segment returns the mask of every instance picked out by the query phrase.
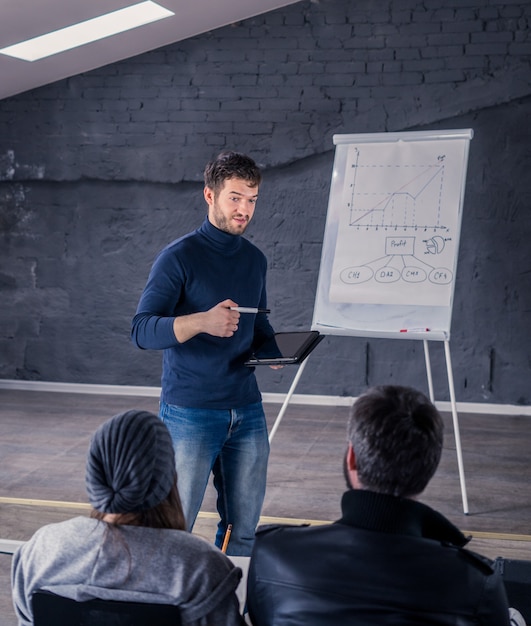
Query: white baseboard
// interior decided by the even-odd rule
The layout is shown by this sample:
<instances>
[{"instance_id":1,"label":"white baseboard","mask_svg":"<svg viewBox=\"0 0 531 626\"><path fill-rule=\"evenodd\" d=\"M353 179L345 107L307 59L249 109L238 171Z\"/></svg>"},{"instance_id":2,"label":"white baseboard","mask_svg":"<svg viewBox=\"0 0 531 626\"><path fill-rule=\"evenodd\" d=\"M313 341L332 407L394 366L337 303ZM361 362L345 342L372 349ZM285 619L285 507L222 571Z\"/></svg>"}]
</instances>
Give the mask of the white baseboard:
<instances>
[{"instance_id":1,"label":"white baseboard","mask_svg":"<svg viewBox=\"0 0 531 626\"><path fill-rule=\"evenodd\" d=\"M5 554L13 554L17 548L24 544L26 542L22 541L5 539L0 539L0 553Z\"/></svg>"},{"instance_id":2,"label":"white baseboard","mask_svg":"<svg viewBox=\"0 0 531 626\"><path fill-rule=\"evenodd\" d=\"M0 389L35 391L44 391L68 393L75 393L151 397L160 397L160 387L119 385L89 384L35 381L0 379ZM457 412L468 413L531 416L531 406L483 403L456 402ZM351 406L356 398L351 396L314 395L310 394L293 394L290 400L290 404L321 406ZM262 396L265 403L283 404L287 394L263 392ZM451 403L447 401L435 401L436 406L442 411L451 411Z\"/></svg>"}]
</instances>

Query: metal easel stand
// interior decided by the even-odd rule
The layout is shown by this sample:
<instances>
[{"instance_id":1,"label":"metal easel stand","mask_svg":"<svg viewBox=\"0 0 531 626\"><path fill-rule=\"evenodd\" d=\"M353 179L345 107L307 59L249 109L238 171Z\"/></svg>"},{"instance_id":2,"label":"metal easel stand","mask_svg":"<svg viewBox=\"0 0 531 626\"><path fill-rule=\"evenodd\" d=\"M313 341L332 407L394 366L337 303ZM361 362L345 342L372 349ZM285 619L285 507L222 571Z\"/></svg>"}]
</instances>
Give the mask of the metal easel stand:
<instances>
[{"instance_id":1,"label":"metal easel stand","mask_svg":"<svg viewBox=\"0 0 531 626\"><path fill-rule=\"evenodd\" d=\"M463 507L463 512L467 515L469 511L463 463L461 442L456 402L449 344L449 340L444 340L444 347L446 360L448 381L452 412L454 433L457 457ZM280 410L276 418L269 435L270 445L301 377L309 357L307 357L300 365ZM435 404L431 366L429 351L428 340L423 340L429 391L430 400Z\"/></svg>"},{"instance_id":2,"label":"metal easel stand","mask_svg":"<svg viewBox=\"0 0 531 626\"><path fill-rule=\"evenodd\" d=\"M277 416L269 435L269 442L270 444L279 426L290 400L299 381L304 370L306 364L309 358L309 356L299 365L298 370L292 383L290 387L287 395Z\"/></svg>"},{"instance_id":3,"label":"metal easel stand","mask_svg":"<svg viewBox=\"0 0 531 626\"><path fill-rule=\"evenodd\" d=\"M459 475L463 507L463 511L466 516L469 512L467 494L465 480L460 433L456 403L450 352L449 339L444 340L444 348L446 361L448 381L453 421L453 425L456 448ZM435 404L434 396L430 357L429 353L428 340L423 340L428 382L430 400Z\"/></svg>"}]
</instances>

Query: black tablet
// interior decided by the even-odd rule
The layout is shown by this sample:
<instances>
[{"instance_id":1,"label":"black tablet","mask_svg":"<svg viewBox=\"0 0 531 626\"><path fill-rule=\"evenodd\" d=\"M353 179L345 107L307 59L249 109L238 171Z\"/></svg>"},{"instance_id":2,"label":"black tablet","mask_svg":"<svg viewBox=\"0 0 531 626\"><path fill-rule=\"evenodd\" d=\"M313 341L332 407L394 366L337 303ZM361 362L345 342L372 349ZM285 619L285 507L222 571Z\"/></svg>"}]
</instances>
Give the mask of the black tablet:
<instances>
[{"instance_id":1,"label":"black tablet","mask_svg":"<svg viewBox=\"0 0 531 626\"><path fill-rule=\"evenodd\" d=\"M275 333L274 337L267 340L257 349L250 359L246 361L245 365L249 366L264 365L278 365L299 364L311 353L324 337L317 331L296 331L292 332L283 332Z\"/></svg>"}]
</instances>

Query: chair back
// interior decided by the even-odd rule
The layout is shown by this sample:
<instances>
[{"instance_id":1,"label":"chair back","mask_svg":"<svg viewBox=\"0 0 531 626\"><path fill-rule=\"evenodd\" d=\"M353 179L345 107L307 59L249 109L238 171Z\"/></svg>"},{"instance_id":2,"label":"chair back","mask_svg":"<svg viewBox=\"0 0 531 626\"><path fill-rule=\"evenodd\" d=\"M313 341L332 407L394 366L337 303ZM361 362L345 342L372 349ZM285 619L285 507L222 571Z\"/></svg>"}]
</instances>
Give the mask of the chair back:
<instances>
[{"instance_id":1,"label":"chair back","mask_svg":"<svg viewBox=\"0 0 531 626\"><path fill-rule=\"evenodd\" d=\"M32 595L32 606L35 626L181 626L180 607L173 605L94 599L80 602L69 598L63 597L48 591L38 590Z\"/></svg>"},{"instance_id":2,"label":"chair back","mask_svg":"<svg viewBox=\"0 0 531 626\"><path fill-rule=\"evenodd\" d=\"M510 608L513 607L519 611L527 624L531 624L531 560L508 559L499 557L494 560L495 569L500 572L506 591Z\"/></svg>"}]
</instances>

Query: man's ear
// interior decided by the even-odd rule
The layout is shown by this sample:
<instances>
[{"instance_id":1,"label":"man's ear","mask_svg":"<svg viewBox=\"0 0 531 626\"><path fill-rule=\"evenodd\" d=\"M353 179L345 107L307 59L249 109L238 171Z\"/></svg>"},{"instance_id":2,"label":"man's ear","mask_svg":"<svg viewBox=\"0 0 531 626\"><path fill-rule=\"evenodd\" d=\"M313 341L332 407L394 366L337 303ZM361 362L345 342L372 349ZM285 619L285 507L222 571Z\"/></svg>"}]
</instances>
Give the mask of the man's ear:
<instances>
[{"instance_id":1,"label":"man's ear","mask_svg":"<svg viewBox=\"0 0 531 626\"><path fill-rule=\"evenodd\" d=\"M352 444L349 442L347 451L346 458L347 467L348 471L354 471L357 469L356 462L355 452L354 452Z\"/></svg>"},{"instance_id":2,"label":"man's ear","mask_svg":"<svg viewBox=\"0 0 531 626\"><path fill-rule=\"evenodd\" d=\"M352 489L360 488L360 484L358 478L357 465L355 453L353 449L352 444L349 442L345 458L345 471L347 483Z\"/></svg>"},{"instance_id":3,"label":"man's ear","mask_svg":"<svg viewBox=\"0 0 531 626\"><path fill-rule=\"evenodd\" d=\"M214 192L210 187L206 186L204 188L204 196L205 200L210 207L214 202Z\"/></svg>"}]
</instances>

